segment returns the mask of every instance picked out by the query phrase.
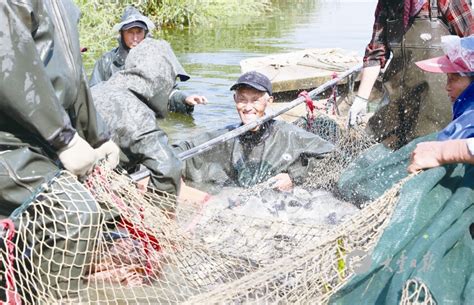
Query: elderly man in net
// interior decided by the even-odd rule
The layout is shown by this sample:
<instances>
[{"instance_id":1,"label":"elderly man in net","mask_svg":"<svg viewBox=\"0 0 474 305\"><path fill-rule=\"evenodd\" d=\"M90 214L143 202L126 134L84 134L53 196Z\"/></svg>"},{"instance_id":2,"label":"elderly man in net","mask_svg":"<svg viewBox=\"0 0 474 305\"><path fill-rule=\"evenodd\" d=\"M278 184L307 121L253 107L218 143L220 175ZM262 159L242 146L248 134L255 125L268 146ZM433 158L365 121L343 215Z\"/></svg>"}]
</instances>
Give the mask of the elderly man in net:
<instances>
[{"instance_id":1,"label":"elderly man in net","mask_svg":"<svg viewBox=\"0 0 474 305\"><path fill-rule=\"evenodd\" d=\"M316 135L284 121L270 120L241 135L223 143L218 144L205 153L186 160L183 175L184 179L200 183L216 183L222 185L235 185L243 187L248 187L268 180L274 188L284 191L289 190L296 184L300 183L311 168L312 158L321 156L333 150L333 145ZM235 106L240 118L241 122L217 131L204 133L191 140L185 141L174 145L178 151L187 150L234 129L264 116L268 105L273 102L271 82L266 76L254 71L241 75L236 83L230 89L235 90L234 99Z\"/></svg>"}]
</instances>

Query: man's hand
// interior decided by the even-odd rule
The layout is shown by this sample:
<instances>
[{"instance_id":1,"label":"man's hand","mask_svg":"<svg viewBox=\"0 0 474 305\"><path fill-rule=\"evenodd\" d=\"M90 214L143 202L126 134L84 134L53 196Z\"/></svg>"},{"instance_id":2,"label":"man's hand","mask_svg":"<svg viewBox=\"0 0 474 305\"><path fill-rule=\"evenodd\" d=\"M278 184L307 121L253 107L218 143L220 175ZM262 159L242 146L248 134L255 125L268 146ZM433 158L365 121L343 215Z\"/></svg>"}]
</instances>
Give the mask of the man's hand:
<instances>
[{"instance_id":1,"label":"man's hand","mask_svg":"<svg viewBox=\"0 0 474 305\"><path fill-rule=\"evenodd\" d=\"M93 170L92 169L98 157L97 152L83 139L76 133L73 138L66 147L63 148L58 151L58 156L64 167L68 171L77 176L82 176Z\"/></svg>"},{"instance_id":2,"label":"man's hand","mask_svg":"<svg viewBox=\"0 0 474 305\"><path fill-rule=\"evenodd\" d=\"M192 187L187 186L181 178L181 182L180 192L178 196L178 202L182 203L195 204L205 204L211 197L210 193L204 192L202 191Z\"/></svg>"},{"instance_id":3,"label":"man's hand","mask_svg":"<svg viewBox=\"0 0 474 305\"><path fill-rule=\"evenodd\" d=\"M356 96L353 101L352 105L350 108L348 116L348 126L351 127L362 123L363 121L363 116L366 115L367 111L367 106L368 100L358 96Z\"/></svg>"},{"instance_id":4,"label":"man's hand","mask_svg":"<svg viewBox=\"0 0 474 305\"><path fill-rule=\"evenodd\" d=\"M101 146L95 149L98 155L98 159L100 160L104 160L107 167L111 169L113 169L119 164L120 156L120 150L118 146L111 140L109 140L101 145Z\"/></svg>"},{"instance_id":5,"label":"man's hand","mask_svg":"<svg viewBox=\"0 0 474 305\"><path fill-rule=\"evenodd\" d=\"M407 170L411 173L424 169L436 167L444 164L461 163L474 163L474 157L471 153L468 147L468 141L464 140L449 140L447 141L435 141L419 143L411 155L411 160Z\"/></svg>"},{"instance_id":6,"label":"man's hand","mask_svg":"<svg viewBox=\"0 0 474 305\"><path fill-rule=\"evenodd\" d=\"M208 101L207 101L206 97L197 95L190 95L185 99L185 103L192 106L200 104L207 104Z\"/></svg>"},{"instance_id":7,"label":"man's hand","mask_svg":"<svg viewBox=\"0 0 474 305\"><path fill-rule=\"evenodd\" d=\"M443 142L436 142L425 142L417 144L416 149L412 152L409 166L408 167L408 172L413 173L417 172L423 169L431 168L436 167L441 165L441 159L443 146Z\"/></svg>"},{"instance_id":8,"label":"man's hand","mask_svg":"<svg viewBox=\"0 0 474 305\"><path fill-rule=\"evenodd\" d=\"M287 173L281 173L269 179L270 186L273 188L277 189L280 191L291 191L293 187L293 183L290 177Z\"/></svg>"}]
</instances>

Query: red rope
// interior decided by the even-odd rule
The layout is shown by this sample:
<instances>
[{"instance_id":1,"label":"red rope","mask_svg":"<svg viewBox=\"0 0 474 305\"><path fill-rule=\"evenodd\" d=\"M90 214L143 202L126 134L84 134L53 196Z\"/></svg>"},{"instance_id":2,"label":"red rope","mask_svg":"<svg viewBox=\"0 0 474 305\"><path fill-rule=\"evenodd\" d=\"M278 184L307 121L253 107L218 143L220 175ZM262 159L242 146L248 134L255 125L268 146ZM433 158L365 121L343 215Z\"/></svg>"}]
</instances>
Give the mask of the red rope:
<instances>
[{"instance_id":1,"label":"red rope","mask_svg":"<svg viewBox=\"0 0 474 305\"><path fill-rule=\"evenodd\" d=\"M304 97L307 109L307 114L308 128L311 129L314 121L314 112L315 106L312 100L307 91L303 91L299 93L299 97Z\"/></svg>"},{"instance_id":2,"label":"red rope","mask_svg":"<svg viewBox=\"0 0 474 305\"><path fill-rule=\"evenodd\" d=\"M5 243L7 246L7 256L6 258L7 262L5 267L6 277L7 300L6 303L0 302L0 304L21 304L21 300L16 287L14 276L14 265L15 257L14 253L15 247L13 241L15 234L15 228L14 224L12 220L8 218L0 221L0 226L2 230L7 232L6 237Z\"/></svg>"},{"instance_id":3,"label":"red rope","mask_svg":"<svg viewBox=\"0 0 474 305\"><path fill-rule=\"evenodd\" d=\"M110 184L104 176L100 167L96 167L93 172L92 175L99 178L101 186L104 187L106 192L110 194L119 209L123 213L121 213L119 225L127 230L131 236L141 243L146 255L147 265L145 269L147 274L150 275L156 274L159 268L154 268L152 263L150 247L159 252L161 251L161 247L156 237L146 231L147 229L142 222L141 224L145 230L139 230L134 222L127 219L127 215L130 208L123 202L121 198L114 194L114 193L110 188ZM93 183L88 179L86 183L90 191L94 193ZM139 212L139 216L142 221L144 220L143 208L140 208Z\"/></svg>"},{"instance_id":4,"label":"red rope","mask_svg":"<svg viewBox=\"0 0 474 305\"><path fill-rule=\"evenodd\" d=\"M332 87L332 91L330 99L328 101L327 109L327 113L332 113L330 114L334 115L338 114L336 110L337 108L336 101L337 103L337 84L336 84ZM334 79L338 77L337 73L335 71L332 75L332 79Z\"/></svg>"}]
</instances>

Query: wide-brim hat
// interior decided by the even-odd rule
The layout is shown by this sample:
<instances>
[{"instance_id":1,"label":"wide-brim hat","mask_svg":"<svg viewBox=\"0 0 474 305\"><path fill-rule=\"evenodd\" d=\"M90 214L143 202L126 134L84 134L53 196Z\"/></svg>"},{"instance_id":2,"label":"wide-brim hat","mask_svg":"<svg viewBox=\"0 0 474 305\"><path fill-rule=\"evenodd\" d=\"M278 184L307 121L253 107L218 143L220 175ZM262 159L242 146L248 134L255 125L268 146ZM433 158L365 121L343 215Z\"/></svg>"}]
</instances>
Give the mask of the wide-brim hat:
<instances>
[{"instance_id":1,"label":"wide-brim hat","mask_svg":"<svg viewBox=\"0 0 474 305\"><path fill-rule=\"evenodd\" d=\"M425 71L435 73L467 73L471 72L468 67L463 67L454 63L449 59L447 55L437 57L433 58L416 62L415 64L420 68Z\"/></svg>"},{"instance_id":2,"label":"wide-brim hat","mask_svg":"<svg viewBox=\"0 0 474 305\"><path fill-rule=\"evenodd\" d=\"M474 71L474 36L472 36L461 38L455 35L441 36L441 40L445 54L445 55L429 59L416 62L415 64L424 71L436 73L458 73L471 75Z\"/></svg>"}]
</instances>

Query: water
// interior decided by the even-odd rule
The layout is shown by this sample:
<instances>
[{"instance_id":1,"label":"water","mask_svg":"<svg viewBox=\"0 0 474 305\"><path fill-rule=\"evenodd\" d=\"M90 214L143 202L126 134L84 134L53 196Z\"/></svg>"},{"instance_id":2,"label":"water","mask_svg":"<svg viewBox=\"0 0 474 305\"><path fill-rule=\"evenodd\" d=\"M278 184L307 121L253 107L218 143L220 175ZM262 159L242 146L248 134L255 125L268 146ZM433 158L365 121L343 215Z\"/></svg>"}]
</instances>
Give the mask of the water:
<instances>
[{"instance_id":1,"label":"water","mask_svg":"<svg viewBox=\"0 0 474 305\"><path fill-rule=\"evenodd\" d=\"M181 115L172 115L158 124L168 133L172 142L188 138L205 130L213 130L239 121L229 89L240 74L239 61L250 57L263 56L274 53L283 53L306 48L341 48L357 52L362 55L371 35L376 0L274 0L273 11L254 19L229 20L228 24L224 25L184 29L162 30L162 37L170 42L184 67L193 78L179 86L188 93L202 94L208 98L209 104L205 106L197 106L192 117Z\"/></svg>"}]
</instances>

